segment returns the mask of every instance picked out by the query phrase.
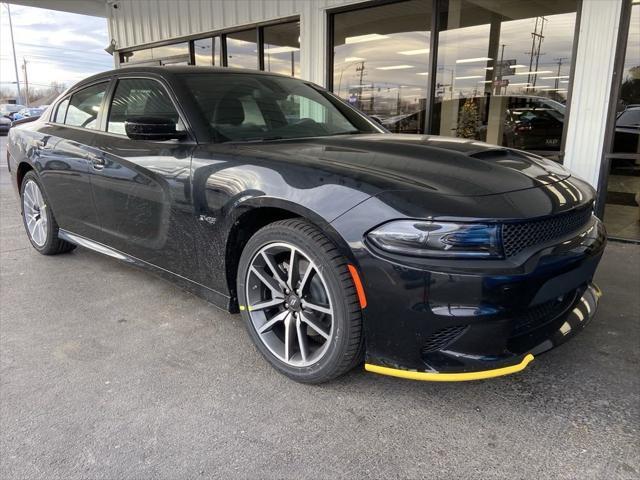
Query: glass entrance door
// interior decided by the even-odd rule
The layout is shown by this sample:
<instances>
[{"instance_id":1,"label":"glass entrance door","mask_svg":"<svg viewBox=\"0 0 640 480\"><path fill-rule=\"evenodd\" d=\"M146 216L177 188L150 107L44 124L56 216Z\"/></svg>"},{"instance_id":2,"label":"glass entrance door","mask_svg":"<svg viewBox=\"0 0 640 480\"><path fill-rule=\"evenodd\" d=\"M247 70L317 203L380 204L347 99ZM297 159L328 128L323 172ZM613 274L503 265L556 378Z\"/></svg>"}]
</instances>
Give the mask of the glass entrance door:
<instances>
[{"instance_id":1,"label":"glass entrance door","mask_svg":"<svg viewBox=\"0 0 640 480\"><path fill-rule=\"evenodd\" d=\"M612 237L640 241L640 3L635 2L631 7L630 19L622 77L616 107L616 117L614 126L612 151L605 157L608 168L608 178L604 219L608 234Z\"/></svg>"}]
</instances>

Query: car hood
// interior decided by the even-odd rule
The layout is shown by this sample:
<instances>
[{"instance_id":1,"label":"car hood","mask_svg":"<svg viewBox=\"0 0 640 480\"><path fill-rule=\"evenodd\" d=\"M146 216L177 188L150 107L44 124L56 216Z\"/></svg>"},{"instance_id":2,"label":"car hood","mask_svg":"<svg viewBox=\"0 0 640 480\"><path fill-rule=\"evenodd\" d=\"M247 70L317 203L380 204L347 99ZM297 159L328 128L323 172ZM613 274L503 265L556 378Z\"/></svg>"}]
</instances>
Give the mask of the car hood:
<instances>
[{"instance_id":1,"label":"car hood","mask_svg":"<svg viewBox=\"0 0 640 480\"><path fill-rule=\"evenodd\" d=\"M528 153L494 146L473 140L435 136L391 134L360 134L235 144L238 154L279 161L331 172L383 190L423 189L444 195L479 196L506 193L556 183L571 176L568 171L556 163Z\"/></svg>"}]
</instances>

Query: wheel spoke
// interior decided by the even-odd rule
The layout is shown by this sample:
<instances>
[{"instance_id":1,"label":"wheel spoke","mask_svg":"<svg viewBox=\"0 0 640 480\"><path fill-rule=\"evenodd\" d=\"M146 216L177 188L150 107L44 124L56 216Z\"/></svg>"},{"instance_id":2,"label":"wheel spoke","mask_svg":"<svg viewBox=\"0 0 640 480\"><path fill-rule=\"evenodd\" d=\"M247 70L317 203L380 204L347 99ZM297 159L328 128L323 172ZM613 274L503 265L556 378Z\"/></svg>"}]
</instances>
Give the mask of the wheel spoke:
<instances>
[{"instance_id":1,"label":"wheel spoke","mask_svg":"<svg viewBox=\"0 0 640 480\"><path fill-rule=\"evenodd\" d=\"M294 346L294 340L295 332L294 328L292 324L292 317L291 315L286 318L284 323L285 329L285 337L284 342L285 352L284 356L286 361L290 361L293 354Z\"/></svg>"},{"instance_id":2,"label":"wheel spoke","mask_svg":"<svg viewBox=\"0 0 640 480\"><path fill-rule=\"evenodd\" d=\"M299 276L298 269L296 250L295 248L291 248L288 270L288 277L287 282L289 289L293 291L295 288L295 281L297 276Z\"/></svg>"},{"instance_id":3,"label":"wheel spoke","mask_svg":"<svg viewBox=\"0 0 640 480\"><path fill-rule=\"evenodd\" d=\"M297 293L301 296L303 294L304 288L311 274L314 269L312 264L311 261L308 265L300 283L298 287Z\"/></svg>"},{"instance_id":4,"label":"wheel spoke","mask_svg":"<svg viewBox=\"0 0 640 480\"><path fill-rule=\"evenodd\" d=\"M332 312L330 308L312 303L308 301L304 300L302 302L302 307L307 309L314 310L318 312L327 314L332 316Z\"/></svg>"},{"instance_id":5,"label":"wheel spoke","mask_svg":"<svg viewBox=\"0 0 640 480\"><path fill-rule=\"evenodd\" d=\"M265 309L271 307L283 304L285 298L277 297L272 299L257 303L249 306L249 311L257 311Z\"/></svg>"},{"instance_id":6,"label":"wheel spoke","mask_svg":"<svg viewBox=\"0 0 640 480\"><path fill-rule=\"evenodd\" d=\"M286 310L278 314L268 321L258 329L258 334L263 334L267 332L273 328L277 323L284 320L289 316L290 312Z\"/></svg>"},{"instance_id":7,"label":"wheel spoke","mask_svg":"<svg viewBox=\"0 0 640 480\"><path fill-rule=\"evenodd\" d=\"M315 331L327 340L329 340L330 336L330 335L313 320L308 316L301 313L301 317L302 321L308 325Z\"/></svg>"},{"instance_id":8,"label":"wheel spoke","mask_svg":"<svg viewBox=\"0 0 640 480\"><path fill-rule=\"evenodd\" d=\"M31 209L35 204L34 198L32 197L31 192L31 186L32 185L28 184L24 191L24 196L26 201L25 204L28 204Z\"/></svg>"},{"instance_id":9,"label":"wheel spoke","mask_svg":"<svg viewBox=\"0 0 640 480\"><path fill-rule=\"evenodd\" d=\"M298 339L298 343L302 359L305 363L307 361L309 349L308 344L308 339L305 331L303 333L302 322L299 316L296 320L296 330Z\"/></svg>"},{"instance_id":10,"label":"wheel spoke","mask_svg":"<svg viewBox=\"0 0 640 480\"><path fill-rule=\"evenodd\" d=\"M283 278L280 269L276 265L273 260L273 259L270 255L263 251L261 255L271 271L272 271L274 277L282 289L287 288L287 284Z\"/></svg>"},{"instance_id":11,"label":"wheel spoke","mask_svg":"<svg viewBox=\"0 0 640 480\"><path fill-rule=\"evenodd\" d=\"M44 238L43 228L41 220L38 220L35 225L34 228L34 241L39 245L40 245L44 242Z\"/></svg>"},{"instance_id":12,"label":"wheel spoke","mask_svg":"<svg viewBox=\"0 0 640 480\"><path fill-rule=\"evenodd\" d=\"M262 272L256 267L252 266L251 270L269 290L271 290L273 296L281 297L283 296L278 284L274 278L269 276L266 272Z\"/></svg>"}]
</instances>

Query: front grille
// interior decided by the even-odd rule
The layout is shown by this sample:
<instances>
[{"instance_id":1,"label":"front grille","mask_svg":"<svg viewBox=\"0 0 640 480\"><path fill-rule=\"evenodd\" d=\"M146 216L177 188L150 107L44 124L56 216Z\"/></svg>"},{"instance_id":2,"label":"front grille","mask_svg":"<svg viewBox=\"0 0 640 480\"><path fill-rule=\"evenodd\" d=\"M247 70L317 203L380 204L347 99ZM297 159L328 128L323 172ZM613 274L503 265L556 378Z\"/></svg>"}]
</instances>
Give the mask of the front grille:
<instances>
[{"instance_id":1,"label":"front grille","mask_svg":"<svg viewBox=\"0 0 640 480\"><path fill-rule=\"evenodd\" d=\"M592 216L592 212L590 207L588 207L544 219L517 223L505 223L502 227L502 239L505 256L509 257L515 255L523 250L532 246L546 243L563 237L568 234L576 231L587 224Z\"/></svg>"},{"instance_id":2,"label":"front grille","mask_svg":"<svg viewBox=\"0 0 640 480\"><path fill-rule=\"evenodd\" d=\"M512 324L511 336L514 337L522 335L544 326L556 319L560 315L565 312L575 299L575 292L573 292L552 300L540 304L530 308L512 319Z\"/></svg>"},{"instance_id":3,"label":"front grille","mask_svg":"<svg viewBox=\"0 0 640 480\"><path fill-rule=\"evenodd\" d=\"M441 350L457 339L466 329L466 326L453 326L451 327L447 327L437 331L430 336L427 341L421 349L422 354Z\"/></svg>"}]
</instances>

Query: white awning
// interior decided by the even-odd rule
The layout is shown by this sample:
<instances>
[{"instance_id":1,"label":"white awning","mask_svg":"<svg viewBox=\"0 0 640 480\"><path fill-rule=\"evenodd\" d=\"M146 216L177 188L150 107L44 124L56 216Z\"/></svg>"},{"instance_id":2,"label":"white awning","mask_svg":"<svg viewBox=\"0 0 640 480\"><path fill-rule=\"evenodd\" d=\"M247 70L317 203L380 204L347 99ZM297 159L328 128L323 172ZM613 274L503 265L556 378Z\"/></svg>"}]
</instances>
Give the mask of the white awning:
<instances>
[{"instance_id":1,"label":"white awning","mask_svg":"<svg viewBox=\"0 0 640 480\"><path fill-rule=\"evenodd\" d=\"M11 4L42 8L67 12L102 17L107 17L108 0L48 0L44 2L41 0L3 0L7 3Z\"/></svg>"}]
</instances>

